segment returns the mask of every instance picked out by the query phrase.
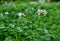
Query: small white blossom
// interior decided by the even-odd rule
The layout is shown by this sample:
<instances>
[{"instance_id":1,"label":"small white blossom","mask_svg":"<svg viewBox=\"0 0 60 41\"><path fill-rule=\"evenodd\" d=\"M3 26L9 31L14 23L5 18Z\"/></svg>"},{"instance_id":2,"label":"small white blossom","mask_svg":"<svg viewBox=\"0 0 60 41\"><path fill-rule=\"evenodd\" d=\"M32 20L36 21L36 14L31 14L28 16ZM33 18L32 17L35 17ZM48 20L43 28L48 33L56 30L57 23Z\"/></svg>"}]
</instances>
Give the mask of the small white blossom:
<instances>
[{"instance_id":1,"label":"small white blossom","mask_svg":"<svg viewBox=\"0 0 60 41\"><path fill-rule=\"evenodd\" d=\"M20 12L19 14L18 12L18 16L25 16L25 14Z\"/></svg>"},{"instance_id":2,"label":"small white blossom","mask_svg":"<svg viewBox=\"0 0 60 41\"><path fill-rule=\"evenodd\" d=\"M46 15L47 13L47 11L46 10L42 10L38 9L37 12L38 15L42 14Z\"/></svg>"},{"instance_id":3,"label":"small white blossom","mask_svg":"<svg viewBox=\"0 0 60 41\"><path fill-rule=\"evenodd\" d=\"M42 10L38 9L37 12L37 13L39 16L42 12Z\"/></svg>"},{"instance_id":4,"label":"small white blossom","mask_svg":"<svg viewBox=\"0 0 60 41\"><path fill-rule=\"evenodd\" d=\"M5 12L6 15L10 14L8 13L10 12Z\"/></svg>"},{"instance_id":5,"label":"small white blossom","mask_svg":"<svg viewBox=\"0 0 60 41\"><path fill-rule=\"evenodd\" d=\"M43 10L43 14L46 15L47 15L47 11L45 10Z\"/></svg>"}]
</instances>

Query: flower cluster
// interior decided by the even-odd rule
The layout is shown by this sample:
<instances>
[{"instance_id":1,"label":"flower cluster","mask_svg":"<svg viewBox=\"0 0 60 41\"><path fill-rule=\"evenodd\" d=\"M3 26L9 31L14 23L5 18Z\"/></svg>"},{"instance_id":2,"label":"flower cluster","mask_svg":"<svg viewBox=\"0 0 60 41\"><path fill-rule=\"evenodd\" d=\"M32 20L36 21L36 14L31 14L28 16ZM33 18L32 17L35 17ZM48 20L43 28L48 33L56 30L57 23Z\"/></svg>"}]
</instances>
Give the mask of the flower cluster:
<instances>
[{"instance_id":1,"label":"flower cluster","mask_svg":"<svg viewBox=\"0 0 60 41\"><path fill-rule=\"evenodd\" d=\"M45 10L38 9L37 11L37 15L41 15L42 14L47 15L47 11Z\"/></svg>"},{"instance_id":2,"label":"flower cluster","mask_svg":"<svg viewBox=\"0 0 60 41\"><path fill-rule=\"evenodd\" d=\"M37 15L41 15L42 14L46 16L47 14L47 12L48 11L39 9L35 12L37 12ZM16 15L20 17L25 16L25 14L21 12L20 12ZM11 14L8 12L3 13L6 15L7 15ZM3 16L2 12L1 14L0 12L0 16ZM34 10L34 8L31 9ZM27 11L30 9L26 10ZM14 12L13 11L13 13L14 13Z\"/></svg>"}]
</instances>

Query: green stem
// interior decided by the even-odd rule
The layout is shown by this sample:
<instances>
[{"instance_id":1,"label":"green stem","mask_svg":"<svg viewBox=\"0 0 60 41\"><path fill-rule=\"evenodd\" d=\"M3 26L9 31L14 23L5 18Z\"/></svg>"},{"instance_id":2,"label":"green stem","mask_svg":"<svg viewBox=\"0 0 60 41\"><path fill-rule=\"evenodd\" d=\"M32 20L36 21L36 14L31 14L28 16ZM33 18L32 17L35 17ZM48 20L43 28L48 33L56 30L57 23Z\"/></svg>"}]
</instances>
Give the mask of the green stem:
<instances>
[{"instance_id":1,"label":"green stem","mask_svg":"<svg viewBox=\"0 0 60 41\"><path fill-rule=\"evenodd\" d=\"M15 33L16 41L18 41L18 37L17 32Z\"/></svg>"}]
</instances>

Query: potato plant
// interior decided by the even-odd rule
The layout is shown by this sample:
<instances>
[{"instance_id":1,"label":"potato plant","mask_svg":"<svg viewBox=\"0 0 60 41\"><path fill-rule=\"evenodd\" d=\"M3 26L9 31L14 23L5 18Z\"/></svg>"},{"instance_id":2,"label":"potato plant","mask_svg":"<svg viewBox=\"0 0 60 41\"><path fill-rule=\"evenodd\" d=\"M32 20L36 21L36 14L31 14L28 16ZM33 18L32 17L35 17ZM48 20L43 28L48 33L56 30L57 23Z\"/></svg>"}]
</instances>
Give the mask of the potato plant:
<instances>
[{"instance_id":1,"label":"potato plant","mask_svg":"<svg viewBox=\"0 0 60 41\"><path fill-rule=\"evenodd\" d=\"M0 8L0 41L60 41L60 3L59 2L57 3L49 3L41 4L37 2L36 3L32 3L31 5L31 3L27 3L13 4L11 3L10 5L10 3L6 5L6 4L1 5ZM43 9L47 11L48 12L46 16L45 16L42 14L38 16L36 12L37 12L38 9Z\"/></svg>"}]
</instances>

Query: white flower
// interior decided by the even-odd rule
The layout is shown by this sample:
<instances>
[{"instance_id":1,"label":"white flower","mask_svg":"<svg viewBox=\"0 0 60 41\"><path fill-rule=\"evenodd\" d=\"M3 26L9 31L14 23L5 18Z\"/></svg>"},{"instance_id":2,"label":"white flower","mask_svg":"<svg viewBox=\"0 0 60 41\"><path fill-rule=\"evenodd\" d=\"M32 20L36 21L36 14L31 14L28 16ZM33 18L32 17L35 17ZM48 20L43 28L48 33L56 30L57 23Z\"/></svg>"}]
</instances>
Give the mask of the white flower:
<instances>
[{"instance_id":1,"label":"white flower","mask_svg":"<svg viewBox=\"0 0 60 41\"><path fill-rule=\"evenodd\" d=\"M47 11L45 10L38 9L37 12L38 15L42 14L47 15Z\"/></svg>"},{"instance_id":2,"label":"white flower","mask_svg":"<svg viewBox=\"0 0 60 41\"><path fill-rule=\"evenodd\" d=\"M5 12L6 15L10 14L8 13L10 12Z\"/></svg>"},{"instance_id":3,"label":"white flower","mask_svg":"<svg viewBox=\"0 0 60 41\"><path fill-rule=\"evenodd\" d=\"M39 16L42 12L42 10L38 9L37 12L37 13Z\"/></svg>"},{"instance_id":4,"label":"white flower","mask_svg":"<svg viewBox=\"0 0 60 41\"><path fill-rule=\"evenodd\" d=\"M47 15L47 11L45 10L43 10L43 14L46 15Z\"/></svg>"},{"instance_id":5,"label":"white flower","mask_svg":"<svg viewBox=\"0 0 60 41\"><path fill-rule=\"evenodd\" d=\"M20 12L19 14L18 12L18 16L25 16L25 14Z\"/></svg>"}]
</instances>

